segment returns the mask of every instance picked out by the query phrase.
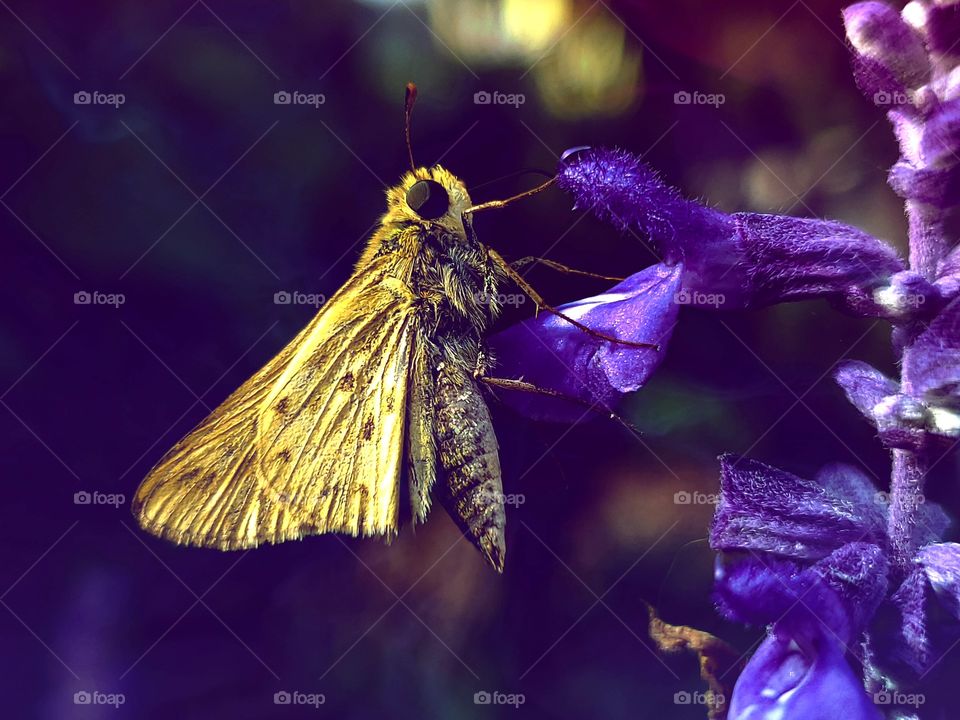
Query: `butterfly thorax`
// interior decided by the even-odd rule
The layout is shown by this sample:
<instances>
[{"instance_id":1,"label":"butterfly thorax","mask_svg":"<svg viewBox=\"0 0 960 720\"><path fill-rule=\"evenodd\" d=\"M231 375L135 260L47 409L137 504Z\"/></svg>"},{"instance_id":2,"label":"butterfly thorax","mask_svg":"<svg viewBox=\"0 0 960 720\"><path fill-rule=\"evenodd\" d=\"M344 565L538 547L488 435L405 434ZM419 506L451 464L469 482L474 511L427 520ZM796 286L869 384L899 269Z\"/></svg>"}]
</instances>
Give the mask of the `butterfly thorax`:
<instances>
[{"instance_id":1,"label":"butterfly thorax","mask_svg":"<svg viewBox=\"0 0 960 720\"><path fill-rule=\"evenodd\" d=\"M387 192L388 209L358 265L358 269L375 260L389 258L394 262L394 275L408 286L416 302L420 339L439 348L441 360L459 365L472 372L483 368L483 335L501 310L500 284L504 277L489 258L486 247L477 240L470 217L462 212L472 204L465 187L456 177L440 166L408 172L399 184ZM408 207L405 194L415 182L426 179L442 184L449 197L449 210L440 218L426 222Z\"/></svg>"}]
</instances>

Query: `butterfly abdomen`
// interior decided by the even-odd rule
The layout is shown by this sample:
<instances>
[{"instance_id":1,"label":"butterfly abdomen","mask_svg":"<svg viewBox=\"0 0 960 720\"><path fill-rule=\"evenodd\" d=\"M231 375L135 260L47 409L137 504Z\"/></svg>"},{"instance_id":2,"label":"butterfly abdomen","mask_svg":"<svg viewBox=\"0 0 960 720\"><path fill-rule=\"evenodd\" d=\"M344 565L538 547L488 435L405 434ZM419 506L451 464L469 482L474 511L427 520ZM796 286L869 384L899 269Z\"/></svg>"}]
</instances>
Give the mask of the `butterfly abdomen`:
<instances>
[{"instance_id":1,"label":"butterfly abdomen","mask_svg":"<svg viewBox=\"0 0 960 720\"><path fill-rule=\"evenodd\" d=\"M436 411L434 428L441 481L438 485L438 495L441 503L465 534L497 570L502 572L505 555L505 511L497 442L488 408L473 378L462 369L444 362L438 367L435 400Z\"/></svg>"}]
</instances>

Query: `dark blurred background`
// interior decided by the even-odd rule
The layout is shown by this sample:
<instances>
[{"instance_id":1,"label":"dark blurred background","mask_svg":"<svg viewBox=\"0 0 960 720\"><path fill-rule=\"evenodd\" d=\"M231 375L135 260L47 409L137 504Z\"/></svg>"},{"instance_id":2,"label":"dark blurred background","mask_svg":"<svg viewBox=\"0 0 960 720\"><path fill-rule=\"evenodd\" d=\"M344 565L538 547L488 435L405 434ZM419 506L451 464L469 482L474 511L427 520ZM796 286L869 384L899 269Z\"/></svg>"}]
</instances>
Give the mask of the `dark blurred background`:
<instances>
[{"instance_id":1,"label":"dark blurred background","mask_svg":"<svg viewBox=\"0 0 960 720\"><path fill-rule=\"evenodd\" d=\"M886 326L839 316L822 303L801 303L748 314L683 311L664 366L624 410L645 431L642 444L612 423L535 424L494 406L507 494L523 494L524 504L509 508L506 574L495 576L439 508L415 534L406 529L392 545L327 536L234 554L176 547L140 532L128 510L136 485L162 453L286 343L315 312L311 305L274 303L277 292L331 295L343 282L384 206L384 190L406 169L401 120L404 83L415 80L421 90L412 132L419 163L441 161L468 184L476 201L505 197L538 182L534 175L483 184L527 166L551 171L565 147L614 144L643 154L673 185L720 208L824 216L856 224L901 247L906 229L900 204L883 180L897 152L882 111L860 98L849 73L838 2L588 2L575 0L323 3L204 0L153 4L22 2L0 2L0 216L4 306L0 432L5 488L0 532L2 695L5 716L47 718L374 717L702 718L704 707L675 700L675 693L703 691L693 656L657 657L649 648L644 600L657 604L666 620L710 630L746 653L761 634L719 621L710 601L712 555L705 541L721 451L742 452L804 475L835 459L859 464L885 489L888 458L828 376L845 355L892 370ZM480 238L510 258L535 254L604 274L638 271L654 260L641 243L571 209L572 200L553 190L507 209L477 216ZM599 293L603 285L534 268L527 277L553 302ZM475 704L480 691L524 695L522 708ZM721 95L724 101L677 103L679 92ZM301 693L288 708L274 703L276 692ZM934 485L930 493L956 511L957 501ZM526 304L504 318L505 325L531 313ZM487 105L474 102L479 92L502 93Z\"/></svg>"}]
</instances>

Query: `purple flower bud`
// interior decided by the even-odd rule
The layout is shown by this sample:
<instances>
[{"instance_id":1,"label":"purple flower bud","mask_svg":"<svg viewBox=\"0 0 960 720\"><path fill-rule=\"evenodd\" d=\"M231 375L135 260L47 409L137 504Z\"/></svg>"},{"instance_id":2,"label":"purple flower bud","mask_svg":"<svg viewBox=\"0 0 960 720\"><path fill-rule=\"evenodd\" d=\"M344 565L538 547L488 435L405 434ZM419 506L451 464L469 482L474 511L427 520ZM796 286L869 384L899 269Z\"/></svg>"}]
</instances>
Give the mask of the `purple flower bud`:
<instances>
[{"instance_id":1,"label":"purple flower bud","mask_svg":"<svg viewBox=\"0 0 960 720\"><path fill-rule=\"evenodd\" d=\"M857 82L866 96L870 97L879 92L903 93L908 89L916 88L927 82L930 74L930 66L922 38L900 15L895 9L883 2L861 2L848 7L842 12L847 35L856 53L855 59Z\"/></svg>"}]
</instances>

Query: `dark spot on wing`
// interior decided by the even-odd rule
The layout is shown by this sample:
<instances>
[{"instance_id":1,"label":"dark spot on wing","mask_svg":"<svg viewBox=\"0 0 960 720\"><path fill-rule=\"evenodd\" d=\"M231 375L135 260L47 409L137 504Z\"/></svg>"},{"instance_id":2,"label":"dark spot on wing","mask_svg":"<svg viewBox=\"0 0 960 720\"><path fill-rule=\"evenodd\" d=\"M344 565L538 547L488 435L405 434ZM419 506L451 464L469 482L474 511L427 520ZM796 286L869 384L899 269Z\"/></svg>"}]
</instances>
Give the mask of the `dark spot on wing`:
<instances>
[{"instance_id":1,"label":"dark spot on wing","mask_svg":"<svg viewBox=\"0 0 960 720\"><path fill-rule=\"evenodd\" d=\"M280 399L277 403L275 407L276 412L282 415L286 413L288 408L288 398L285 397Z\"/></svg>"},{"instance_id":2,"label":"dark spot on wing","mask_svg":"<svg viewBox=\"0 0 960 720\"><path fill-rule=\"evenodd\" d=\"M284 464L290 461L291 457L289 449L284 449L277 453L277 458Z\"/></svg>"},{"instance_id":3,"label":"dark spot on wing","mask_svg":"<svg viewBox=\"0 0 960 720\"><path fill-rule=\"evenodd\" d=\"M364 422L362 429L362 438L365 440L370 440L373 434L374 428L375 427L373 417L368 415Z\"/></svg>"},{"instance_id":4,"label":"dark spot on wing","mask_svg":"<svg viewBox=\"0 0 960 720\"><path fill-rule=\"evenodd\" d=\"M354 376L352 372L348 371L341 378L338 385L338 389L344 391L352 391L354 387Z\"/></svg>"}]
</instances>

